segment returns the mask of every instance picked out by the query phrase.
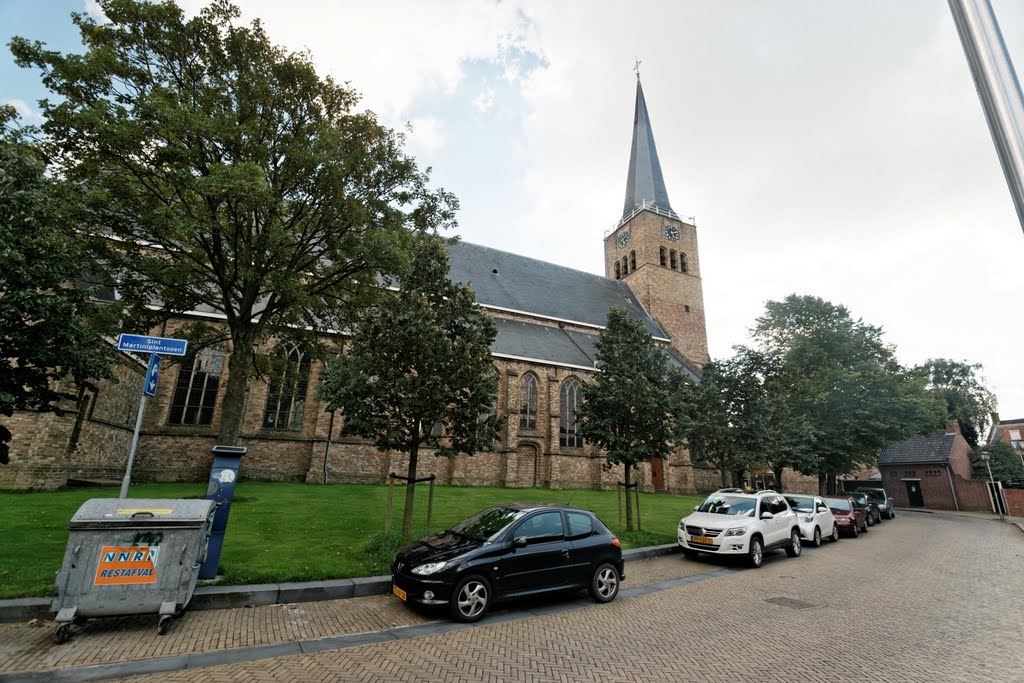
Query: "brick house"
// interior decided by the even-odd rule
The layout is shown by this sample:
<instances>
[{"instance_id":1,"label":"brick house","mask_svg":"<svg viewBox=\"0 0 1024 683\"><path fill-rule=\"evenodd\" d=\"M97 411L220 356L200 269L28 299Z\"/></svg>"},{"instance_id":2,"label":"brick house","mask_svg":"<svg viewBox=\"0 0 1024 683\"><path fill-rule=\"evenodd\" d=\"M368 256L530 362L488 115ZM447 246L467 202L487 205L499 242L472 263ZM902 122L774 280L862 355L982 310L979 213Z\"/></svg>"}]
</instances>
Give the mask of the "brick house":
<instances>
[{"instance_id":1,"label":"brick house","mask_svg":"<svg viewBox=\"0 0 1024 683\"><path fill-rule=\"evenodd\" d=\"M1001 441L1010 444L1024 463L1024 419L1000 420L998 414L992 413L993 423L988 436L987 442L992 443L996 441Z\"/></svg>"},{"instance_id":2,"label":"brick house","mask_svg":"<svg viewBox=\"0 0 1024 683\"><path fill-rule=\"evenodd\" d=\"M605 275L591 274L475 244L459 243L449 247L452 280L472 285L479 305L494 317L499 332L492 348L492 367L500 382L496 410L508 419L493 452L447 459L420 457L418 476L436 474L441 482L471 485L575 487L610 487L622 479L622 470L603 471L604 455L577 435L575 416L580 387L595 371L595 343L611 306L624 307L632 318L641 321L672 362L695 379L708 356L701 274L695 225L680 218L669 203L642 88L638 79L626 197L622 217L604 239ZM241 443L248 448L240 474L256 480L384 482L389 472L406 472L407 455L380 452L364 441L340 437L341 417L328 412L314 399L321 366L286 338L263 350L277 357L274 371L250 383L245 400ZM118 384L102 383L96 391L82 390L63 415L22 413L14 417L11 465L0 467L0 488L57 487L72 479L118 479L123 475L145 364L121 353ZM209 472L230 348L224 347L166 361L158 393L147 405L133 473L133 481L205 481ZM691 491L718 488L718 471L691 462L685 448L642 468L635 479L646 490ZM195 311L150 332L170 338L187 321L202 320L215 327L223 317L213 311Z\"/></svg>"},{"instance_id":3,"label":"brick house","mask_svg":"<svg viewBox=\"0 0 1024 683\"><path fill-rule=\"evenodd\" d=\"M897 507L916 507L945 510L991 511L992 507L986 482L972 479L971 447L961 434L957 420L949 420L945 432L926 436L915 436L902 442L885 447L879 456L878 463L882 485L894 499Z\"/></svg>"}]
</instances>

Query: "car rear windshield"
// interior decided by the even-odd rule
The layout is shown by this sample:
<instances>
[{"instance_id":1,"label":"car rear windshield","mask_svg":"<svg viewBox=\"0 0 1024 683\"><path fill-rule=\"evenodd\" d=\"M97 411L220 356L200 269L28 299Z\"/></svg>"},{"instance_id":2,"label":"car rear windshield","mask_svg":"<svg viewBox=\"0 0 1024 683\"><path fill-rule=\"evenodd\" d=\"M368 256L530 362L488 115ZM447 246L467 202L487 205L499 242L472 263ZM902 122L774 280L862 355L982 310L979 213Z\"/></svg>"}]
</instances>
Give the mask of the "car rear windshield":
<instances>
[{"instance_id":1,"label":"car rear windshield","mask_svg":"<svg viewBox=\"0 0 1024 683\"><path fill-rule=\"evenodd\" d=\"M526 511L504 507L495 507L479 512L452 528L456 533L486 541L492 540L511 524L523 516Z\"/></svg>"},{"instance_id":2,"label":"car rear windshield","mask_svg":"<svg viewBox=\"0 0 1024 683\"><path fill-rule=\"evenodd\" d=\"M852 508L850 501L846 499L827 498L825 501L831 509L845 511L850 511Z\"/></svg>"},{"instance_id":3,"label":"car rear windshield","mask_svg":"<svg viewBox=\"0 0 1024 683\"><path fill-rule=\"evenodd\" d=\"M885 502L886 498L885 494L883 492L874 490L866 490L862 492L869 498L874 501L879 502Z\"/></svg>"},{"instance_id":4,"label":"car rear windshield","mask_svg":"<svg viewBox=\"0 0 1024 683\"><path fill-rule=\"evenodd\" d=\"M791 497L787 496L786 499L794 510L800 512L814 512L813 498Z\"/></svg>"},{"instance_id":5,"label":"car rear windshield","mask_svg":"<svg viewBox=\"0 0 1024 683\"><path fill-rule=\"evenodd\" d=\"M714 495L705 500L698 509L698 512L727 515L732 516L754 516L756 501L754 498L737 497L725 495Z\"/></svg>"}]
</instances>

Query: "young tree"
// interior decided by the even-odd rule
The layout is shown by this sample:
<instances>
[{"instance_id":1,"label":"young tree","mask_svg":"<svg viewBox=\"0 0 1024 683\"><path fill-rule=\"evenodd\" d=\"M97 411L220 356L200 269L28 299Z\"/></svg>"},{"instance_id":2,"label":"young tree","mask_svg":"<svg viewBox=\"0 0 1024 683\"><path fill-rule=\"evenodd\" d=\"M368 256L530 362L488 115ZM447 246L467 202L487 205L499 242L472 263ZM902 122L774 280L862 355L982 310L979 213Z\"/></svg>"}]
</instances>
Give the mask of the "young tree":
<instances>
[{"instance_id":1,"label":"young tree","mask_svg":"<svg viewBox=\"0 0 1024 683\"><path fill-rule=\"evenodd\" d=\"M79 387L93 380L111 377L112 348L102 337L109 332L110 310L90 301L88 290L76 288L73 284L88 274L88 261L52 193L52 182L45 177L43 164L37 150L21 141L12 127L15 112L9 107L0 107L0 416L12 417L14 410L59 411L59 402L74 396L61 391L59 381L68 376ZM0 423L0 465L9 463L10 430Z\"/></svg>"},{"instance_id":2,"label":"young tree","mask_svg":"<svg viewBox=\"0 0 1024 683\"><path fill-rule=\"evenodd\" d=\"M343 433L373 440L379 451L400 451L409 455L408 483L402 529L407 535L411 530L419 447L434 447L439 457L488 449L497 435L497 419L492 408L498 385L490 363L490 346L496 336L496 327L488 315L476 306L472 288L449 281L447 252L438 238L420 237L410 269L402 279L399 293L384 298L356 324L345 353L327 364L317 394L332 410L340 409L344 417ZM443 437L435 425L443 425Z\"/></svg>"},{"instance_id":3,"label":"young tree","mask_svg":"<svg viewBox=\"0 0 1024 683\"><path fill-rule=\"evenodd\" d=\"M977 446L992 413L996 408L996 398L984 385L984 379L980 376L983 369L982 364L969 364L965 362L946 359L930 359L918 368L928 376L928 389L940 397L945 404L949 418L957 420L960 426L961 433L972 447Z\"/></svg>"},{"instance_id":4,"label":"young tree","mask_svg":"<svg viewBox=\"0 0 1024 683\"><path fill-rule=\"evenodd\" d=\"M641 463L667 457L673 449L676 423L672 411L671 396L674 377L663 351L659 349L642 323L629 317L625 309L615 307L609 310L606 326L595 343L600 370L593 382L582 385L582 400L577 412L580 436L605 450L607 470L616 465L623 465L626 496L626 531L633 531L631 488L632 473Z\"/></svg>"},{"instance_id":5,"label":"young tree","mask_svg":"<svg viewBox=\"0 0 1024 683\"><path fill-rule=\"evenodd\" d=\"M1024 480L1024 464L1020 456L1010 444L1000 441L991 443L979 445L973 449L972 458L973 474L975 479L989 480L989 468L990 466L993 479L999 481ZM982 452L988 453L990 458L987 464L981 457Z\"/></svg>"},{"instance_id":6,"label":"young tree","mask_svg":"<svg viewBox=\"0 0 1024 683\"><path fill-rule=\"evenodd\" d=\"M109 22L100 23L85 14L72 14L85 48L84 54L61 54L19 37L10 42L18 64L43 70L43 82L57 97L42 103L46 149L67 193L77 227L113 247L102 254L141 330L179 312L203 307L223 315L231 349L218 441L237 444L254 347L278 330L309 331L307 342L315 342L317 332L345 329L356 313L382 290L380 274L393 273L407 258L411 233L451 227L457 202L451 194L427 189L428 178L402 150L403 136L380 125L372 113L354 111L360 97L352 88L318 76L307 54L290 53L272 44L259 22L238 26L239 10L225 0L216 0L191 20L172 1L98 0Z\"/></svg>"}]
</instances>

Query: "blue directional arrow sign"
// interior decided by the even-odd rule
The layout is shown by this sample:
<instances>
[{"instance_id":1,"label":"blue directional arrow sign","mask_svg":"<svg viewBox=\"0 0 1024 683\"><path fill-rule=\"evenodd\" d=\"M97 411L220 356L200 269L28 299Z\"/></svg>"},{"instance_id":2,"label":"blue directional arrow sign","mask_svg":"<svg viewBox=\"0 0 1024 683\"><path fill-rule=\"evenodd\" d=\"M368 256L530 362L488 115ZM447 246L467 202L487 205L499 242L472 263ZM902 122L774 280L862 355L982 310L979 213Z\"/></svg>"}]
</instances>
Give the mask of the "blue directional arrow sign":
<instances>
[{"instance_id":1,"label":"blue directional arrow sign","mask_svg":"<svg viewBox=\"0 0 1024 683\"><path fill-rule=\"evenodd\" d=\"M139 352L180 356L186 355L188 340L121 333L118 339L118 351Z\"/></svg>"},{"instance_id":2,"label":"blue directional arrow sign","mask_svg":"<svg viewBox=\"0 0 1024 683\"><path fill-rule=\"evenodd\" d=\"M155 396L161 368L162 364L162 358L158 355L154 353L150 357L145 384L143 389L145 394L149 396Z\"/></svg>"}]
</instances>

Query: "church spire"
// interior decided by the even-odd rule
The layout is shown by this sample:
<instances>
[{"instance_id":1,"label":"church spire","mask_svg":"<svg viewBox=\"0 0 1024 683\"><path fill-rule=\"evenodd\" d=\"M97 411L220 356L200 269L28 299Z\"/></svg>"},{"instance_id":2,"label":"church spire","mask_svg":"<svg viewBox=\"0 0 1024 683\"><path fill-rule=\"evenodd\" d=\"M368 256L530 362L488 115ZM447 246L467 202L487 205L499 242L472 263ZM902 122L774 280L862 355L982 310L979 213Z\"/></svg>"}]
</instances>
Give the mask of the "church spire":
<instances>
[{"instance_id":1,"label":"church spire","mask_svg":"<svg viewBox=\"0 0 1024 683\"><path fill-rule=\"evenodd\" d=\"M636 99L633 134L622 223L626 220L640 207L650 208L677 218L670 205L657 153L647 109L639 77L639 61L635 70L637 75Z\"/></svg>"}]
</instances>

